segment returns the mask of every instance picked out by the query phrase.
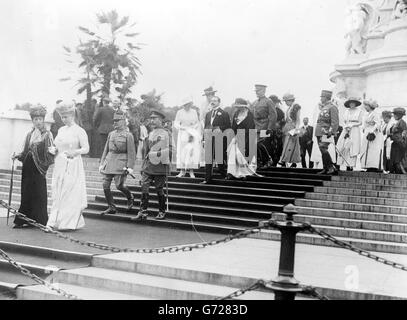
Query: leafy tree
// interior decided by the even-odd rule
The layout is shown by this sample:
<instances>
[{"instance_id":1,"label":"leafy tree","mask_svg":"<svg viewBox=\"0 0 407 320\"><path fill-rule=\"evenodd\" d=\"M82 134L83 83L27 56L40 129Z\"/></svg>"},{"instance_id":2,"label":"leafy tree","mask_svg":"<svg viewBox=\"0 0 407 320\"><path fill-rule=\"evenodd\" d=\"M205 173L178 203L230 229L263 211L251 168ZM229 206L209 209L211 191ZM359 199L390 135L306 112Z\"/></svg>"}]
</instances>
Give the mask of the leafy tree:
<instances>
[{"instance_id":1,"label":"leafy tree","mask_svg":"<svg viewBox=\"0 0 407 320\"><path fill-rule=\"evenodd\" d=\"M87 103L89 103L93 95L101 93L105 96L110 96L112 89L118 94L119 98L123 103L131 93L131 89L136 83L141 64L136 55L136 51L141 49L140 44L133 43L134 38L140 34L133 31L134 24L129 26L129 16L120 18L115 10L109 12L96 15L98 24L109 26L110 34L106 40L102 35L92 31L87 28L80 26L78 28L88 39L83 43L81 39L79 44L74 52L80 56L81 61L78 67L82 69L84 76L79 79L76 83L79 85L78 94L82 94L86 89L87 97ZM73 52L69 47L64 47L67 56L72 58ZM65 78L61 81L71 80L71 78ZM74 63L71 59L67 62ZM125 42L125 45L118 45Z\"/></svg>"}]
</instances>

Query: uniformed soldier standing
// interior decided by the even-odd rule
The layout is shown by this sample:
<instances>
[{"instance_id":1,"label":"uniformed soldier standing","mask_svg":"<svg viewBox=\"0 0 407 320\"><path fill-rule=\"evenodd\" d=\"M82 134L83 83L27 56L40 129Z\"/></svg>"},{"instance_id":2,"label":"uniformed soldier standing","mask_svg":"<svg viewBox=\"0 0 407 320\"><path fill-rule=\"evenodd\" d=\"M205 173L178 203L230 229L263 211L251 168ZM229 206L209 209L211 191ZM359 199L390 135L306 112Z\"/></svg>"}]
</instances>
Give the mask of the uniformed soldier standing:
<instances>
[{"instance_id":1,"label":"uniformed soldier standing","mask_svg":"<svg viewBox=\"0 0 407 320\"><path fill-rule=\"evenodd\" d=\"M150 117L150 126L151 130L148 136L143 143L142 157L143 161L141 171L142 175L141 184L141 192L142 192L140 209L138 215L131 220L135 221L144 220L148 218L149 192L150 183L154 183L158 198L159 212L155 219L164 221L166 213L166 197L163 190L170 172L171 150L171 138L169 133L163 126L164 115L158 111L152 111Z\"/></svg>"},{"instance_id":2,"label":"uniformed soldier standing","mask_svg":"<svg viewBox=\"0 0 407 320\"><path fill-rule=\"evenodd\" d=\"M339 126L339 112L337 107L331 102L332 96L332 92L327 90L323 90L321 94L321 99L320 110L315 131L315 135L317 138L318 144L321 152L323 164L323 171L319 172L319 174L337 174L337 170L332 161L331 157L329 153L328 148L331 143L335 143L333 138L337 135L338 130Z\"/></svg>"},{"instance_id":3,"label":"uniformed soldier standing","mask_svg":"<svg viewBox=\"0 0 407 320\"><path fill-rule=\"evenodd\" d=\"M134 197L128 188L125 184L126 180L128 174L132 174L135 163L135 159L136 153L133 135L129 131L126 125L126 119L125 114L121 111L119 111L114 114L113 123L114 131L110 132L101 159L99 170L104 176L103 181L103 186L105 197L109 207L102 215L109 214L116 214L117 210L114 204L113 197L110 189L112 180L114 179L116 188L124 194L127 199L128 211L130 211L134 204Z\"/></svg>"},{"instance_id":4,"label":"uniformed soldier standing","mask_svg":"<svg viewBox=\"0 0 407 320\"><path fill-rule=\"evenodd\" d=\"M252 109L257 132L258 140L258 159L259 167L263 167L267 168L273 166L273 160L271 159L272 151L271 141L271 137L265 137L268 135L272 135L276 128L277 117L277 113L275 105L273 101L265 96L267 86L263 85L255 85L255 91L258 99L252 104Z\"/></svg>"}]
</instances>

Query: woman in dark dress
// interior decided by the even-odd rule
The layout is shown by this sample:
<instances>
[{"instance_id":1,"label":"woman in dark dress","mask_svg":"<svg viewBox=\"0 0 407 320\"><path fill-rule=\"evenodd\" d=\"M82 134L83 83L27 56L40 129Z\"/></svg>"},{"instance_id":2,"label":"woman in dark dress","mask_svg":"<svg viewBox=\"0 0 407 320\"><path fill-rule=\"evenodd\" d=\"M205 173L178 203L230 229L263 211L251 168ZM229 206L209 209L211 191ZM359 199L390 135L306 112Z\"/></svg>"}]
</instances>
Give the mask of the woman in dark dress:
<instances>
[{"instance_id":1,"label":"woman in dark dress","mask_svg":"<svg viewBox=\"0 0 407 320\"><path fill-rule=\"evenodd\" d=\"M236 178L241 179L245 179L247 176L256 175L256 170L257 166L256 164L257 148L252 146L256 146L256 135L254 118L252 113L249 109L249 104L245 99L237 98L233 106L237 109L233 117L232 124L232 129L236 135L228 147L228 172L227 179L230 180ZM251 145L253 150L249 150Z\"/></svg>"},{"instance_id":2,"label":"woman in dark dress","mask_svg":"<svg viewBox=\"0 0 407 320\"><path fill-rule=\"evenodd\" d=\"M396 174L406 174L403 164L404 159L406 154L406 150L403 136L403 132L407 131L407 125L403 118L406 114L406 110L403 108L395 108L393 112L395 121L396 121L390 131L390 138L393 142L391 147L390 158L388 165L391 173Z\"/></svg>"},{"instance_id":3,"label":"woman in dark dress","mask_svg":"<svg viewBox=\"0 0 407 320\"><path fill-rule=\"evenodd\" d=\"M19 154L14 157L23 163L22 171L21 192L21 203L19 212L45 226L48 220L47 205L47 193L46 174L49 167L53 162L54 156L49 153L48 148L53 145L53 140L51 132L45 129L44 119L46 114L46 109L42 106L37 106L30 109L30 114L34 127L27 135L25 140L24 149L21 154ZM29 224L16 215L14 222L14 228L21 228Z\"/></svg>"}]
</instances>

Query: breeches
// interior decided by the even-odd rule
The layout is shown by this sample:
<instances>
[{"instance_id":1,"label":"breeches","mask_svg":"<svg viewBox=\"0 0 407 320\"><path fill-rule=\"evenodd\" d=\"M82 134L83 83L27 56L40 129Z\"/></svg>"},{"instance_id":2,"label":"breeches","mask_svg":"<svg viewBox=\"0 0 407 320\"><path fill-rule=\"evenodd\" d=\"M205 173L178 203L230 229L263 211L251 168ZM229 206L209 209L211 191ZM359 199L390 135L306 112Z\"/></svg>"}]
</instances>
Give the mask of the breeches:
<instances>
[{"instance_id":1,"label":"breeches","mask_svg":"<svg viewBox=\"0 0 407 320\"><path fill-rule=\"evenodd\" d=\"M123 189L124 186L127 178L127 176L123 174L117 175L109 174L105 174L103 178L103 188L106 189L110 189L112 180L114 179L116 187L119 190Z\"/></svg>"},{"instance_id":2,"label":"breeches","mask_svg":"<svg viewBox=\"0 0 407 320\"><path fill-rule=\"evenodd\" d=\"M149 192L149 187L153 182L158 196L163 195L164 195L163 189L165 185L166 181L166 177L165 175L161 175L155 176L144 173L142 174L141 185L141 190L143 194L148 194Z\"/></svg>"}]
</instances>

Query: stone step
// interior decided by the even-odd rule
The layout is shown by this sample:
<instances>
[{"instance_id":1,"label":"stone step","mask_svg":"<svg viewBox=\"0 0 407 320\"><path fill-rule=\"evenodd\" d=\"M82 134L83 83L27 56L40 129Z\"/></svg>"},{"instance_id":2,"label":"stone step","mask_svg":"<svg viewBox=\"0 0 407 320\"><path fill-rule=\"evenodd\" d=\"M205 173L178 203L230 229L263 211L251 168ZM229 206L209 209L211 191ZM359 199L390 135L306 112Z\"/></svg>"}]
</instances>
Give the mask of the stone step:
<instances>
[{"instance_id":1,"label":"stone step","mask_svg":"<svg viewBox=\"0 0 407 320\"><path fill-rule=\"evenodd\" d=\"M215 177L211 185L212 186L230 186L252 188L261 188L265 189L274 188L280 186L285 189L288 188L293 190L302 191L312 191L314 186L323 186L323 181L304 180L298 179L270 178L266 178L266 180L260 181L253 180L247 181L227 181L223 179L216 179ZM183 183L198 184L204 180L203 178L198 178L194 179L188 178L177 178L171 175L168 179L169 183L175 182L179 183ZM86 183L93 182L99 183L101 185L103 180L101 175L97 176L92 176L86 177ZM0 173L0 179L6 180L10 180L11 176L9 173ZM21 181L21 175L14 175L14 181ZM128 179L129 184L136 184L139 180L135 181L132 179ZM46 178L50 181L51 177Z\"/></svg>"},{"instance_id":2,"label":"stone step","mask_svg":"<svg viewBox=\"0 0 407 320\"><path fill-rule=\"evenodd\" d=\"M374 184L355 182L331 181L325 181L323 184L324 187L337 188L344 188L361 190L380 191L397 192L406 193L407 191L407 187L401 187L386 185Z\"/></svg>"},{"instance_id":3,"label":"stone step","mask_svg":"<svg viewBox=\"0 0 407 320\"><path fill-rule=\"evenodd\" d=\"M70 294L77 296L79 299L88 300L149 300L150 298L145 297L141 295L132 295L112 292L107 290L103 290L91 288L86 288L82 286L76 285L72 285L61 283L53 283L54 286L65 291ZM68 299L56 292L43 285L37 285L35 286L21 286L17 288L17 298L21 300L68 300Z\"/></svg>"},{"instance_id":4,"label":"stone step","mask_svg":"<svg viewBox=\"0 0 407 320\"><path fill-rule=\"evenodd\" d=\"M407 187L407 180L397 180L389 178L371 178L361 177L341 176L332 176L332 181L347 183L349 182L352 183L376 184L381 185L400 187Z\"/></svg>"},{"instance_id":5,"label":"stone step","mask_svg":"<svg viewBox=\"0 0 407 320\"><path fill-rule=\"evenodd\" d=\"M319 225L335 227L339 228L356 229L369 230L390 232L403 233L407 233L407 223L393 223L378 221L369 221L353 219L347 219L335 217L327 217L315 216L303 215L299 214L301 215L296 215L294 219L296 222L303 223L307 222L313 225ZM282 213L273 213L273 218L281 221L285 221L286 216Z\"/></svg>"},{"instance_id":6,"label":"stone step","mask_svg":"<svg viewBox=\"0 0 407 320\"><path fill-rule=\"evenodd\" d=\"M278 203L266 203L254 202L254 203L242 201L197 197L174 195L169 194L169 206L184 205L190 206L192 211L196 211L195 208L209 208L214 207L218 208L231 209L235 211L244 208L245 210L250 212L251 210L271 212L272 211L281 211L286 204L293 203L295 199L289 199L283 198L278 200L274 200ZM120 205L127 205L127 199L123 198L115 198L115 204ZM141 193L134 193L136 207L140 205ZM96 196L93 201L105 203L105 198L101 196ZM150 199L158 199L157 194L150 194ZM93 196L89 196L90 199Z\"/></svg>"},{"instance_id":7,"label":"stone step","mask_svg":"<svg viewBox=\"0 0 407 320\"><path fill-rule=\"evenodd\" d=\"M394 206L375 205L354 203L337 202L329 201L316 200L302 199L296 199L295 205L303 207L322 208L328 208L332 209L357 211L370 212L384 213L393 214L407 214L407 208L403 208Z\"/></svg>"},{"instance_id":8,"label":"stone step","mask_svg":"<svg viewBox=\"0 0 407 320\"><path fill-rule=\"evenodd\" d=\"M349 243L359 248L372 252L379 252L399 254L407 254L407 243L373 240L367 240L362 238L354 239L356 238L343 237L339 235L335 235L336 239ZM320 236L303 233L299 233L296 238L298 243L321 246L332 247L338 247L337 245L320 237ZM276 241L280 241L280 234L273 230L262 230L260 233L249 237L251 238ZM332 233L332 229L324 228L318 228L330 233Z\"/></svg>"},{"instance_id":9,"label":"stone step","mask_svg":"<svg viewBox=\"0 0 407 320\"><path fill-rule=\"evenodd\" d=\"M407 207L407 201L403 198L396 199L375 197L357 196L342 195L336 194L330 194L318 193L307 193L305 197L306 199L327 201L338 202L354 203L363 204L368 204L386 206Z\"/></svg>"},{"instance_id":10,"label":"stone step","mask_svg":"<svg viewBox=\"0 0 407 320\"><path fill-rule=\"evenodd\" d=\"M407 196L407 192L395 192L387 191L367 190L355 189L343 188L321 187L315 187L314 192L319 193L325 194L344 195L354 196L361 197L368 197L394 199L403 199Z\"/></svg>"},{"instance_id":11,"label":"stone step","mask_svg":"<svg viewBox=\"0 0 407 320\"><path fill-rule=\"evenodd\" d=\"M365 221L376 221L384 223L400 223L402 224L407 223L407 215L399 215L382 213L368 212L355 211L343 210L336 210L323 208L301 207L297 207L298 212L303 215L317 217L325 217L343 219L355 219Z\"/></svg>"},{"instance_id":12,"label":"stone step","mask_svg":"<svg viewBox=\"0 0 407 320\"><path fill-rule=\"evenodd\" d=\"M156 299L187 300L211 300L224 297L239 289L231 287L174 279L167 278L151 275L100 268L89 267L80 269L63 271L59 272L55 275L55 280L60 283L66 283L72 285L78 285L130 295L141 295L147 297ZM250 291L238 299L270 300L274 299L274 294L257 291Z\"/></svg>"},{"instance_id":13,"label":"stone step","mask_svg":"<svg viewBox=\"0 0 407 320\"><path fill-rule=\"evenodd\" d=\"M339 176L349 177L362 178L371 178L382 179L403 180L407 180L407 175L399 174L386 174L382 173L364 172L348 172L344 171L339 173Z\"/></svg>"},{"instance_id":14,"label":"stone step","mask_svg":"<svg viewBox=\"0 0 407 320\"><path fill-rule=\"evenodd\" d=\"M13 192L12 197L12 201L19 203L21 199L21 195L19 191L17 194L17 190ZM10 193L2 191L4 192L0 192L0 199L3 200L8 201L9 197L9 194ZM87 196L88 202L95 201L95 196L90 195L88 194ZM48 191L48 201L50 205L51 203L51 193L52 192Z\"/></svg>"}]
</instances>

